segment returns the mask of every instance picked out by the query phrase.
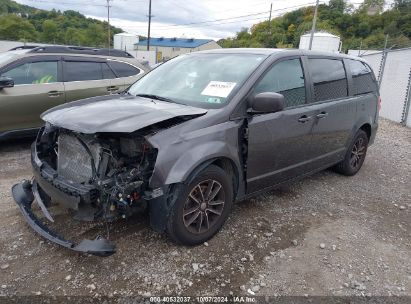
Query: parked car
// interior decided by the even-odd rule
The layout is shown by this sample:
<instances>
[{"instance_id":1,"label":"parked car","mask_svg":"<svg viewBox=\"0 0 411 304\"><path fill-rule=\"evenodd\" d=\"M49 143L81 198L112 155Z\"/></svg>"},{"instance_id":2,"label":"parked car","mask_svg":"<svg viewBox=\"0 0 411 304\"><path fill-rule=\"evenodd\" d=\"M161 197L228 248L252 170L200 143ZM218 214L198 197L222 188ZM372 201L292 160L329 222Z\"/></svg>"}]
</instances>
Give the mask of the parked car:
<instances>
[{"instance_id":1,"label":"parked car","mask_svg":"<svg viewBox=\"0 0 411 304\"><path fill-rule=\"evenodd\" d=\"M181 244L196 245L208 240L220 229L227 218L234 201L239 201L310 174L331 167L345 175L354 175L359 171L364 161L368 146L374 142L378 125L379 93L375 78L370 66L361 59L344 55L297 50L255 49L222 49L182 55L159 66L141 78L122 96L96 97L59 106L45 112L42 117L46 124L41 130L32 148L33 181L24 181L12 187L13 196L30 226L46 238L72 250L105 256L115 252L115 245L104 238L85 240L77 245L59 237L42 226L31 210L33 199L39 205L48 219L53 219L48 209L52 201L75 211L75 218L87 220L109 220L130 216L138 208L147 203L151 226L158 231L166 231L172 239Z\"/></svg>"},{"instance_id":2,"label":"parked car","mask_svg":"<svg viewBox=\"0 0 411 304\"><path fill-rule=\"evenodd\" d=\"M118 93L127 88L143 75L148 69L127 52L116 50L56 46L38 47L29 46L16 48L4 53L0 53L0 139L4 139L18 136L35 135L42 123L40 114L50 108L68 102L96 96Z\"/></svg>"}]
</instances>

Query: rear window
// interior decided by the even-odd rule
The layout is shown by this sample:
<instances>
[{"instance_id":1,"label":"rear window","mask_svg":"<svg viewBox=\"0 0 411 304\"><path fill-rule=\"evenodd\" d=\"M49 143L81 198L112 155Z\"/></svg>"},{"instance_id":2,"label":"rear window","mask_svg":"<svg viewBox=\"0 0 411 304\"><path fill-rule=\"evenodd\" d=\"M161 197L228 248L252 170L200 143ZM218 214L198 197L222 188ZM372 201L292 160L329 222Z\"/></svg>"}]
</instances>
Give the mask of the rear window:
<instances>
[{"instance_id":1,"label":"rear window","mask_svg":"<svg viewBox=\"0 0 411 304\"><path fill-rule=\"evenodd\" d=\"M129 64L121 62L115 61L110 61L109 63L111 67L116 73L118 76L119 77L127 77L136 75L140 73L142 71L141 70Z\"/></svg>"},{"instance_id":2,"label":"rear window","mask_svg":"<svg viewBox=\"0 0 411 304\"><path fill-rule=\"evenodd\" d=\"M79 62L73 61L66 61L64 73L65 73L65 82L76 81L98 80L105 79L110 79L117 78L113 72L110 68L106 63L95 62L77 61Z\"/></svg>"},{"instance_id":3,"label":"rear window","mask_svg":"<svg viewBox=\"0 0 411 304\"><path fill-rule=\"evenodd\" d=\"M378 88L377 84L374 78L373 73L369 66L364 63L360 61L354 60L347 60L352 75L353 85L353 95L357 95L366 94L372 92L377 92Z\"/></svg>"},{"instance_id":4,"label":"rear window","mask_svg":"<svg viewBox=\"0 0 411 304\"><path fill-rule=\"evenodd\" d=\"M335 99L345 97L348 95L348 88L346 75L344 67L342 60L332 59L309 59L309 67L314 85L314 100L315 102Z\"/></svg>"}]
</instances>

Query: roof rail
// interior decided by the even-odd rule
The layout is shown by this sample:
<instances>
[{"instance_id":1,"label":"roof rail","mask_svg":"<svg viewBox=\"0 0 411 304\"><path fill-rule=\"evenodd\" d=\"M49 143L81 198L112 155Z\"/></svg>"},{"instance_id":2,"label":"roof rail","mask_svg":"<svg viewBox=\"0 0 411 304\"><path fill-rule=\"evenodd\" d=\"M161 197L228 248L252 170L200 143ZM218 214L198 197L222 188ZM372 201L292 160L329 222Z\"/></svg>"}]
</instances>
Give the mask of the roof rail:
<instances>
[{"instance_id":1,"label":"roof rail","mask_svg":"<svg viewBox=\"0 0 411 304\"><path fill-rule=\"evenodd\" d=\"M131 54L125 51L115 49L99 48L84 47L70 46L41 46L35 47L30 49L29 53L60 53L81 54L94 55L107 56L120 57L135 58Z\"/></svg>"},{"instance_id":2,"label":"roof rail","mask_svg":"<svg viewBox=\"0 0 411 304\"><path fill-rule=\"evenodd\" d=\"M20 50L29 49L33 49L39 47L36 45L21 45L23 46L19 46L9 49L9 51Z\"/></svg>"}]
</instances>

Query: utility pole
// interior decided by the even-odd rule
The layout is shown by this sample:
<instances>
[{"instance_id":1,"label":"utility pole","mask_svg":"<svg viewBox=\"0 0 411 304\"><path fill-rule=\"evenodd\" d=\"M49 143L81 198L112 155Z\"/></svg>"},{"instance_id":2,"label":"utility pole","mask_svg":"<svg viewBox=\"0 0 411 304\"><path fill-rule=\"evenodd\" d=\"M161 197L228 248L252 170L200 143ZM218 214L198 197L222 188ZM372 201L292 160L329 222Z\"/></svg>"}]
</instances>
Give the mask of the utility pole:
<instances>
[{"instance_id":1,"label":"utility pole","mask_svg":"<svg viewBox=\"0 0 411 304\"><path fill-rule=\"evenodd\" d=\"M149 51L150 47L150 37L151 21L151 16L152 18L151 11L151 0L149 0L149 12L148 19L149 17L148 22L148 29L147 46L147 51Z\"/></svg>"},{"instance_id":2,"label":"utility pole","mask_svg":"<svg viewBox=\"0 0 411 304\"><path fill-rule=\"evenodd\" d=\"M272 10L272 4L271 2L270 8L270 12L268 22L268 35L266 45L266 47L270 47L271 31L271 26Z\"/></svg>"},{"instance_id":3,"label":"utility pole","mask_svg":"<svg viewBox=\"0 0 411 304\"><path fill-rule=\"evenodd\" d=\"M360 45L359 49L358 56L361 56L361 53L363 41L362 39Z\"/></svg>"},{"instance_id":4,"label":"utility pole","mask_svg":"<svg viewBox=\"0 0 411 304\"><path fill-rule=\"evenodd\" d=\"M110 20L110 1L112 0L106 0L107 2L107 12L108 28L108 49L110 55L111 38Z\"/></svg>"},{"instance_id":5,"label":"utility pole","mask_svg":"<svg viewBox=\"0 0 411 304\"><path fill-rule=\"evenodd\" d=\"M387 34L386 34L384 46L384 51L386 51L387 47L388 39L389 35Z\"/></svg>"},{"instance_id":6,"label":"utility pole","mask_svg":"<svg viewBox=\"0 0 411 304\"><path fill-rule=\"evenodd\" d=\"M269 33L271 36L271 25L272 11L272 2L270 6L269 22Z\"/></svg>"},{"instance_id":7,"label":"utility pole","mask_svg":"<svg viewBox=\"0 0 411 304\"><path fill-rule=\"evenodd\" d=\"M310 39L309 46L309 50L313 49L312 48L312 46L314 35L316 28L316 23L318 8L319 4L319 0L316 0L316 4L314 14L312 26Z\"/></svg>"}]
</instances>

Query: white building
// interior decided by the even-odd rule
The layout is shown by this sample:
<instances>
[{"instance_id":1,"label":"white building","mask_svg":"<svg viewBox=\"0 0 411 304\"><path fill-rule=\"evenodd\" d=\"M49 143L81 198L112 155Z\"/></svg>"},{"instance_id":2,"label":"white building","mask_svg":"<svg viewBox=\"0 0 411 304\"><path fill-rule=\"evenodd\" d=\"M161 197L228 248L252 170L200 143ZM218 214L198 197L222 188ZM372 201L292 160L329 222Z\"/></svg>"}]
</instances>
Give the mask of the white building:
<instances>
[{"instance_id":1,"label":"white building","mask_svg":"<svg viewBox=\"0 0 411 304\"><path fill-rule=\"evenodd\" d=\"M315 32L314 35L312 45L312 50L338 53L341 49L341 41L340 37L334 35L326 32ZM311 32L300 36L299 49L309 49L309 45L311 37Z\"/></svg>"},{"instance_id":2,"label":"white building","mask_svg":"<svg viewBox=\"0 0 411 304\"><path fill-rule=\"evenodd\" d=\"M159 62L170 59L179 55L183 54L197 51L214 49L221 48L214 40L207 39L167 38L162 37L160 38L150 38L150 51L156 51L156 61ZM135 50L138 54L140 50L142 52L147 50L147 39L135 43Z\"/></svg>"},{"instance_id":3,"label":"white building","mask_svg":"<svg viewBox=\"0 0 411 304\"><path fill-rule=\"evenodd\" d=\"M126 51L130 51L134 50L134 44L139 42L139 38L138 35L126 33L118 33L120 34L115 34L113 37L113 45L114 49L116 49Z\"/></svg>"}]
</instances>

